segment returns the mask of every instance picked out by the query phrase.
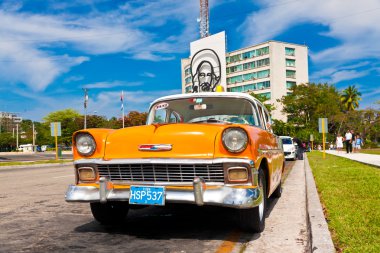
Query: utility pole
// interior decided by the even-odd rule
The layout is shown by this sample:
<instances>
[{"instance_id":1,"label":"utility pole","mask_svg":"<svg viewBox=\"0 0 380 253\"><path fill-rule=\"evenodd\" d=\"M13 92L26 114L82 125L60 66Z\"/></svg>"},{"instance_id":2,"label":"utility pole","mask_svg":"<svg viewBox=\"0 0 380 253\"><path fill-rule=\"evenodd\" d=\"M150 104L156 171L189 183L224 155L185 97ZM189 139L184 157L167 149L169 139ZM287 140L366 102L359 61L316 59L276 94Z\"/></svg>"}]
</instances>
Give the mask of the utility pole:
<instances>
[{"instance_id":1,"label":"utility pole","mask_svg":"<svg viewBox=\"0 0 380 253\"><path fill-rule=\"evenodd\" d=\"M16 149L18 152L19 144L19 137L18 124L16 124Z\"/></svg>"},{"instance_id":2,"label":"utility pole","mask_svg":"<svg viewBox=\"0 0 380 253\"><path fill-rule=\"evenodd\" d=\"M33 145L33 152L35 152L36 151L35 146L35 126L33 121L32 124L32 131Z\"/></svg>"},{"instance_id":3,"label":"utility pole","mask_svg":"<svg viewBox=\"0 0 380 253\"><path fill-rule=\"evenodd\" d=\"M199 19L200 27L200 34L201 38L204 38L209 36L209 15L208 0L200 0L200 15Z\"/></svg>"},{"instance_id":4,"label":"utility pole","mask_svg":"<svg viewBox=\"0 0 380 253\"><path fill-rule=\"evenodd\" d=\"M87 111L88 95L88 90L87 88L83 88L84 92L84 129L88 128L87 127Z\"/></svg>"}]
</instances>

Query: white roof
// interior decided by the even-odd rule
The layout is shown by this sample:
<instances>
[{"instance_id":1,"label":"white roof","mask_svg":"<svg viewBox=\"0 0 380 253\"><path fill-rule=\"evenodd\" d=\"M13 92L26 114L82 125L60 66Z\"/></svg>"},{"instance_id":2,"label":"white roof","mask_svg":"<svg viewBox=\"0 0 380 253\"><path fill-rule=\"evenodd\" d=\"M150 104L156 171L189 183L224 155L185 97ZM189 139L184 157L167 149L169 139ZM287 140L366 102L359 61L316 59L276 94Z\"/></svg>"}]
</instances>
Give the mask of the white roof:
<instances>
[{"instance_id":1,"label":"white roof","mask_svg":"<svg viewBox=\"0 0 380 253\"><path fill-rule=\"evenodd\" d=\"M193 93L179 94L167 96L162 97L155 100L151 103L151 105L161 101L171 100L176 99L187 98L198 97L196 98L203 97L224 97L243 98L249 100L253 102L254 100L256 103L263 104L255 98L250 95L246 93L236 92L202 92L200 93Z\"/></svg>"}]
</instances>

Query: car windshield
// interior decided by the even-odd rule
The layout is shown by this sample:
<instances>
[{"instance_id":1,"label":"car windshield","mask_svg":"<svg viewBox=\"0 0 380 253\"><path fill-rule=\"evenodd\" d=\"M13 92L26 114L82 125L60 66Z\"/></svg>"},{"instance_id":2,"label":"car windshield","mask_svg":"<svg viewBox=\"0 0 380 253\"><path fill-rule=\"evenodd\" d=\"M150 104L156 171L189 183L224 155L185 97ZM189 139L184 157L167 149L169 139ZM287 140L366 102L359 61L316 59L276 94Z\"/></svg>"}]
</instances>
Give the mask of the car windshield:
<instances>
[{"instance_id":1,"label":"car windshield","mask_svg":"<svg viewBox=\"0 0 380 253\"><path fill-rule=\"evenodd\" d=\"M282 143L285 144L293 144L291 139L289 138L282 138Z\"/></svg>"},{"instance_id":2,"label":"car windshield","mask_svg":"<svg viewBox=\"0 0 380 253\"><path fill-rule=\"evenodd\" d=\"M234 124L239 124L258 125L258 121L254 112L255 110L251 102L243 98L221 97L194 97L192 98L186 98L161 101L152 106L148 118L148 124L163 123L211 123Z\"/></svg>"}]
</instances>

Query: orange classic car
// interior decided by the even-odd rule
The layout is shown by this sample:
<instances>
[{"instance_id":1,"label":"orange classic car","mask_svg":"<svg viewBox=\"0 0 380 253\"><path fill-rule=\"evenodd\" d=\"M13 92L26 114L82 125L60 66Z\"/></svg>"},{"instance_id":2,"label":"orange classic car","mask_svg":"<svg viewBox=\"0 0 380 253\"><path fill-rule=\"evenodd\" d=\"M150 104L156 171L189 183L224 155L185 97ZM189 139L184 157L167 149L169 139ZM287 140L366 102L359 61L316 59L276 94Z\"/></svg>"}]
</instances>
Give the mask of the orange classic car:
<instances>
[{"instance_id":1,"label":"orange classic car","mask_svg":"<svg viewBox=\"0 0 380 253\"><path fill-rule=\"evenodd\" d=\"M197 205L211 205L238 209L241 226L245 229L259 233L264 229L267 198L271 196L281 197L281 179L284 167L284 158L281 140L272 133L270 115L264 106L257 100L248 94L228 92L218 93L197 93L168 96L157 99L151 104L146 125L115 130L109 129L84 129L73 134L73 151L76 181L74 185L70 185L66 193L66 202L89 202L94 218L102 224L114 224L122 221L126 218L130 205L158 205L163 206L167 203L185 203Z\"/></svg>"}]
</instances>

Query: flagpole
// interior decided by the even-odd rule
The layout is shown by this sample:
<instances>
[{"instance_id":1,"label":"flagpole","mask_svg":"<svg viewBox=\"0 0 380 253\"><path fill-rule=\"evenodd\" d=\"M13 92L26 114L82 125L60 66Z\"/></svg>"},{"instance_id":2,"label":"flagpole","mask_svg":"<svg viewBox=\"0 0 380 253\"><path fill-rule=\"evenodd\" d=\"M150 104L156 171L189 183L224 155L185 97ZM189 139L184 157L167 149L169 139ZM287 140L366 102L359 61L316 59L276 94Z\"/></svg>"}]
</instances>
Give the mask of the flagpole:
<instances>
[{"instance_id":1,"label":"flagpole","mask_svg":"<svg viewBox=\"0 0 380 253\"><path fill-rule=\"evenodd\" d=\"M123 129L125 126L124 111L124 97L123 90L121 95L122 109L122 115Z\"/></svg>"},{"instance_id":2,"label":"flagpole","mask_svg":"<svg viewBox=\"0 0 380 253\"><path fill-rule=\"evenodd\" d=\"M83 88L85 94L84 99L84 129L88 128L87 127L87 110L88 94L88 90L87 88Z\"/></svg>"}]
</instances>

